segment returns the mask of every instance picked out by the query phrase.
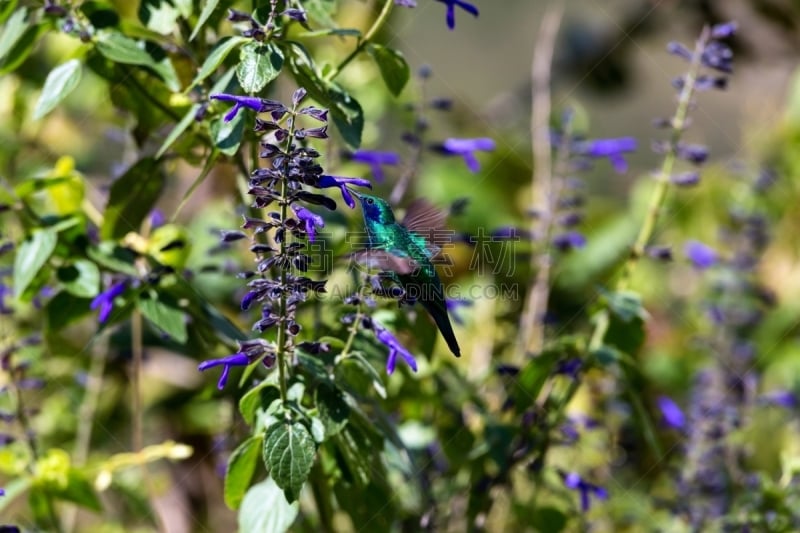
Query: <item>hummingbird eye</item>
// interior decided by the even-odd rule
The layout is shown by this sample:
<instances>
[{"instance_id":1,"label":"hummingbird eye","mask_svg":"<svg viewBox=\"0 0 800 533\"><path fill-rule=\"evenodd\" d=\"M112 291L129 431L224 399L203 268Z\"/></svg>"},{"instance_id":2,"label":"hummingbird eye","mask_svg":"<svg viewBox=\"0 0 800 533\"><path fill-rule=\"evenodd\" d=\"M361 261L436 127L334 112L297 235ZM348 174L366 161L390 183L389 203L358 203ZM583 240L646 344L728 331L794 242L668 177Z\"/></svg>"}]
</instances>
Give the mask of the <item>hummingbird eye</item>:
<instances>
[{"instance_id":1,"label":"hummingbird eye","mask_svg":"<svg viewBox=\"0 0 800 533\"><path fill-rule=\"evenodd\" d=\"M372 198L368 198L367 201L367 203L371 205L374 204L374 200Z\"/></svg>"}]
</instances>

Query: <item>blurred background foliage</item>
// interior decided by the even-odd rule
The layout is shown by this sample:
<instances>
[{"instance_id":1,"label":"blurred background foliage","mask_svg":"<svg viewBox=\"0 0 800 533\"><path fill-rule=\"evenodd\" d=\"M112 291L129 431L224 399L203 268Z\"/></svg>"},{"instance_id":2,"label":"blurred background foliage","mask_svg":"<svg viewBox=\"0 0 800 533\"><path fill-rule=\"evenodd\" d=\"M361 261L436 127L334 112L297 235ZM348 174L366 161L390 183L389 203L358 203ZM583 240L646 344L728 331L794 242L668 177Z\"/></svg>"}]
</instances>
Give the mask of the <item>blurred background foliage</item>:
<instances>
[{"instance_id":1,"label":"blurred background foliage","mask_svg":"<svg viewBox=\"0 0 800 533\"><path fill-rule=\"evenodd\" d=\"M693 238L720 247L720 224L732 203L750 204L745 179L768 165L778 173L775 188L762 200L773 238L759 268L758 279L775 294L776 304L753 334L761 392L784 390L800 393L800 286L798 192L800 169L800 3L789 0L568 0L552 71L554 109L575 108L580 131L593 138L635 136L641 146L622 177L601 160L587 175L586 247L559 258L553 273L550 337L589 330L589 310L624 258L643 216L659 156L649 151L653 118L671 114L675 98L670 81L684 66L663 51L667 40L693 41L703 23L737 19L741 29L733 44L737 54L736 71L727 92L700 95L688 139L711 146L713 164L705 169L701 186L672 195L655 240L674 246L674 263L643 262L630 285L641 293L648 315L645 344L635 355L640 375L635 390L655 421L659 419L655 398L666 394L688 410L693 376L710 360L703 339L713 333L700 305L709 292L704 280L682 257L683 242ZM380 39L403 52L413 71L428 64L434 75L424 85L424 96L453 98L453 113L429 115L431 138L491 136L498 149L483 159L479 174L470 174L459 159L426 158L411 193L443 206L465 197L470 204L450 227L469 234L514 225L527 228L532 168L530 142L530 63L545 2L510 0L480 2L481 18L462 17L455 32L444 32L441 5L421 0L416 10L397 10ZM193 102L179 93L156 95L167 107L155 105L136 91L148 78L135 74L112 86L88 68L74 91L44 119L33 119L34 107L48 73L58 64L83 53L81 41L50 31L14 71L0 76L0 176L9 182L32 176L62 177L76 186L38 196L43 210L65 213L85 200L103 206L112 180L143 154L153 154ZM236 391L215 392L212 376L197 373L197 362L225 352L226 347L198 341L179 349L148 330L142 381L146 444L173 440L195 447L191 459L149 467L149 503L135 475L114 477L117 496L104 498L106 517L81 511L78 531L150 531L152 519L142 518L148 504L168 531L220 531L236 527L236 513L224 507L220 469L244 430L235 408ZM469 270L473 248L456 246L451 286L487 288L502 282L518 288L517 299L480 298L459 312L465 323L456 330L465 355L457 362L424 324L402 339L417 348L436 342L435 355L422 362L419 374L400 372L387 379L384 406L419 466L436 461L429 447L442 446L449 460L466 466L490 446L488 439L511 439L501 417L488 429L479 413L498 409L502 396L493 374L515 340L518 316L533 275L528 266L529 245L521 241L514 269L495 276ZM677 497L668 479L683 459L675 434L658 429L666 459L655 458L629 426L630 406L604 388L618 385L593 370L567 410L571 415L592 417L601 409L610 432L586 430L578 444L553 449L545 485L560 486L557 470L600 470L613 497L584 515L557 511L576 506L574 493L554 491L537 497L528 470L513 470L514 491L490 493L495 502L483 523L488 530L580 531L680 531L668 509L657 502ZM90 456L128 451L131 422L125 365L130 360L130 328L124 324L107 336L95 337L95 323L80 321L61 331L47 330L47 356L33 355L31 373L45 377L48 387L28 400L41 413L33 421L44 448L70 447L77 435L85 377L97 356L105 358L105 378L96 411ZM249 260L241 250L217 257L207 253L219 242L216 230L238 226L241 200L238 169L230 162L216 165L177 217L192 243L186 266L196 274L190 283L240 327L247 328L237 306L244 290L232 274ZM362 147L403 151L399 133L413 125L406 106L422 96L418 78L396 99L381 87L379 70L367 60L354 63L339 79L361 103L366 117ZM740 438L746 445L748 461L776 483L800 457L798 405L788 410L757 410ZM170 215L201 171L203 151L177 140L178 157L165 163L166 186L156 206ZM467 530L466 490L477 490L466 469L456 478L432 475L427 493L452 504L447 530ZM187 31L185 20L164 23L164 2L133 2L111 1L123 23L168 35ZM418 475L387 445L387 461L401 463L389 481L402 516L419 516L427 507L409 479ZM365 28L372 19L375 2L345 1L335 16L340 27ZM14 322L2 315L0 332L39 330L41 309L20 306ZM331 39L309 45L317 61L334 63L351 49L351 41ZM366 170L337 156L342 143L335 141L327 162L339 175L359 176ZM337 515L336 529L374 531L390 524L392 516L359 525ZM281 76L263 96L285 100L295 88L294 81ZM193 76L192 66L175 57L175 70L184 87ZM359 212L336 214L343 227L359 228ZM27 517L25 500L3 510L3 517ZM345 288L351 276L336 270L329 283ZM374 509L368 489L352 496ZM300 517L296 530L314 530L316 523ZM491 457L489 469L503 470L503 457ZM387 197L396 174L376 190ZM229 22L219 22L220 34L235 34ZM615 466L634 463L636 468L607 472ZM250 2L224 2L247 10ZM418 521L400 522L413 531Z\"/></svg>"}]
</instances>

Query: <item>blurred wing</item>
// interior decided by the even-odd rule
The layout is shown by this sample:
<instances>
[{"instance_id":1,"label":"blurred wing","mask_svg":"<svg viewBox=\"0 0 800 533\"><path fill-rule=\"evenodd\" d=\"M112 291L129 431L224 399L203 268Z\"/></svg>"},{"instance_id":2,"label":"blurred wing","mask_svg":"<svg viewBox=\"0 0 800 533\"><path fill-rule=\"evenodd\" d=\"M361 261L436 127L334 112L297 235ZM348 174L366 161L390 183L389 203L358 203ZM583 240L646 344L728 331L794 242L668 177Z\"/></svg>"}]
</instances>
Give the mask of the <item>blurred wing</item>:
<instances>
[{"instance_id":1,"label":"blurred wing","mask_svg":"<svg viewBox=\"0 0 800 533\"><path fill-rule=\"evenodd\" d=\"M447 214L423 199L416 199L408 206L405 217L401 223L405 228L423 238L430 258L432 258L439 254L443 246L452 242L453 233L445 229Z\"/></svg>"},{"instance_id":2,"label":"blurred wing","mask_svg":"<svg viewBox=\"0 0 800 533\"><path fill-rule=\"evenodd\" d=\"M401 275L408 275L415 271L418 267L418 263L412 259L407 257L402 257L383 250L364 250L351 254L351 259L368 268L388 272L394 272Z\"/></svg>"}]
</instances>

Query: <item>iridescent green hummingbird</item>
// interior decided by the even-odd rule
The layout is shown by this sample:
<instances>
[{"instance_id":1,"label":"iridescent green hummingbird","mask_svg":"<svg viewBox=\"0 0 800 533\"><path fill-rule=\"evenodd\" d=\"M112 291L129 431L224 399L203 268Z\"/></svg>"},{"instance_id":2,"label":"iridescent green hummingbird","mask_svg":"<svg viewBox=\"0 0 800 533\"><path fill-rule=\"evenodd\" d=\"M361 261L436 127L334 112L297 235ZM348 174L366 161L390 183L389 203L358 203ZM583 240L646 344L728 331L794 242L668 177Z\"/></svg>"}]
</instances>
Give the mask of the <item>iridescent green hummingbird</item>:
<instances>
[{"instance_id":1,"label":"iridescent green hummingbird","mask_svg":"<svg viewBox=\"0 0 800 533\"><path fill-rule=\"evenodd\" d=\"M360 259L369 265L386 272L403 288L407 297L420 302L432 317L454 356L460 357L460 350L448 315L443 286L432 261L441 250L435 245L436 231L444 227L445 214L420 199L410 205L402 222L397 222L389 204L380 198L355 192L361 203L368 240L367 251L359 253Z\"/></svg>"}]
</instances>

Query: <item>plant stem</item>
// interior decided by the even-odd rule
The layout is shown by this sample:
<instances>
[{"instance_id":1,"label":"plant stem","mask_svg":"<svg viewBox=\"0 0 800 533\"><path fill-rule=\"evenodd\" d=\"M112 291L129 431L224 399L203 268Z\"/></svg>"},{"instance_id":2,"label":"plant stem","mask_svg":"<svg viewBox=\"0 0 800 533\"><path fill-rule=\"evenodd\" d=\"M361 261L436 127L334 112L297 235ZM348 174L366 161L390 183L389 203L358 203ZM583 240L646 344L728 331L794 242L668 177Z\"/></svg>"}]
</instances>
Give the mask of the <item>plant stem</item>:
<instances>
[{"instance_id":1,"label":"plant stem","mask_svg":"<svg viewBox=\"0 0 800 533\"><path fill-rule=\"evenodd\" d=\"M680 94L676 110L671 122L672 126L669 147L657 176L657 184L651 196L647 211L629 256L623 267L622 273L616 284L616 291L623 291L627 289L640 258L644 256L646 247L652 237L659 219L670 185L670 177L677 158L677 147L685 127L697 78L702 62L702 55L710 35L710 28L704 27L697 41L683 87ZM589 346L590 351L600 347L608 330L610 318L608 309L604 308L595 316L595 326Z\"/></svg>"},{"instance_id":2,"label":"plant stem","mask_svg":"<svg viewBox=\"0 0 800 533\"><path fill-rule=\"evenodd\" d=\"M341 72L354 58L360 54L386 22L390 14L395 0L385 0L383 8L374 22L367 32L359 42L357 46L347 57L325 76L325 81L333 81Z\"/></svg>"},{"instance_id":3,"label":"plant stem","mask_svg":"<svg viewBox=\"0 0 800 533\"><path fill-rule=\"evenodd\" d=\"M132 354L131 384L133 403L132 440L132 448L135 453L142 449L143 440L142 432L143 418L141 392L141 376L143 357L143 321L141 313L138 309L134 309L131 318Z\"/></svg>"},{"instance_id":4,"label":"plant stem","mask_svg":"<svg viewBox=\"0 0 800 533\"><path fill-rule=\"evenodd\" d=\"M531 269L536 271L536 279L529 293L520 328L520 355L540 353L544 345L544 328L542 318L546 311L549 295L551 256L549 244L554 212L559 192L552 174L552 149L550 137L550 118L552 109L550 84L554 47L563 14L563 2L556 2L548 7L541 24L534 51L531 70L532 92L531 138L534 169L531 176L532 206L538 207L539 219L532 218L530 231L540 239L541 253L531 255ZM558 153L557 173L562 174L567 170L563 168L569 153L563 142ZM564 138L569 138L569 132L564 131Z\"/></svg>"}]
</instances>

